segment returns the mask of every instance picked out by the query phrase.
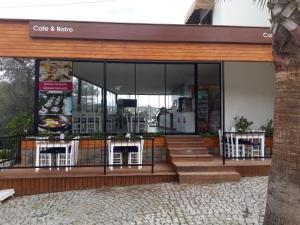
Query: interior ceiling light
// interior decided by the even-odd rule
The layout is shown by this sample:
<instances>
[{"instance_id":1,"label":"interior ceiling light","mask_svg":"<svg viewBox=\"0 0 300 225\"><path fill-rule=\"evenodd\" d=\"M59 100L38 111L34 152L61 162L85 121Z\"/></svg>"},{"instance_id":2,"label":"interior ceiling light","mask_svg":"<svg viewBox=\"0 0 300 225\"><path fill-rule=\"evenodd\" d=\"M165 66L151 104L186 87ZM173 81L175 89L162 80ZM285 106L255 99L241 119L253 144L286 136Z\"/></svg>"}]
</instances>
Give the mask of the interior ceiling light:
<instances>
[{"instance_id":1,"label":"interior ceiling light","mask_svg":"<svg viewBox=\"0 0 300 225\"><path fill-rule=\"evenodd\" d=\"M118 85L117 87L116 85L114 89L118 91L122 88L122 85Z\"/></svg>"}]
</instances>

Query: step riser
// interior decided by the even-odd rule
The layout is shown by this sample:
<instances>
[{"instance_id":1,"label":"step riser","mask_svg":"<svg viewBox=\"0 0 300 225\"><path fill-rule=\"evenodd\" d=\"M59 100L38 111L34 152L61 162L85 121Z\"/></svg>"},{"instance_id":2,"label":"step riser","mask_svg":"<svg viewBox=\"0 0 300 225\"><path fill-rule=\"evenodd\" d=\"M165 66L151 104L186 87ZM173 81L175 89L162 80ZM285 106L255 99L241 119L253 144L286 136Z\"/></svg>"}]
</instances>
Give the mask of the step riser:
<instances>
[{"instance_id":1,"label":"step riser","mask_svg":"<svg viewBox=\"0 0 300 225\"><path fill-rule=\"evenodd\" d=\"M167 142L171 141L170 142L174 141L179 142L183 141L181 142L194 142L192 141L197 142L202 142L202 139L199 137L174 137L170 138L168 137L166 138Z\"/></svg>"},{"instance_id":2,"label":"step riser","mask_svg":"<svg viewBox=\"0 0 300 225\"><path fill-rule=\"evenodd\" d=\"M232 171L235 169L231 167L208 166L185 166L183 167L177 167L177 172L210 172L227 171Z\"/></svg>"},{"instance_id":3,"label":"step riser","mask_svg":"<svg viewBox=\"0 0 300 225\"><path fill-rule=\"evenodd\" d=\"M194 149L190 150L186 149L182 150L176 150L173 149L169 150L170 154L181 155L188 155L203 154L208 154L208 150L206 149Z\"/></svg>"},{"instance_id":4,"label":"step riser","mask_svg":"<svg viewBox=\"0 0 300 225\"><path fill-rule=\"evenodd\" d=\"M212 161L213 157L209 157L195 158L190 158L186 157L176 158L170 157L172 158L172 162L184 162L188 161L189 162L195 162L208 161Z\"/></svg>"},{"instance_id":5,"label":"step riser","mask_svg":"<svg viewBox=\"0 0 300 225\"><path fill-rule=\"evenodd\" d=\"M174 143L171 142L167 143L168 148L188 148L186 149L191 148L197 148L202 147L204 146L200 144L202 143L195 142L192 142L188 143L190 142Z\"/></svg>"},{"instance_id":6,"label":"step riser","mask_svg":"<svg viewBox=\"0 0 300 225\"><path fill-rule=\"evenodd\" d=\"M185 175L181 175L183 176L179 176L179 183L182 184L207 184L212 183L229 182L236 182L240 180L240 176L238 175L221 175L209 176Z\"/></svg>"}]
</instances>

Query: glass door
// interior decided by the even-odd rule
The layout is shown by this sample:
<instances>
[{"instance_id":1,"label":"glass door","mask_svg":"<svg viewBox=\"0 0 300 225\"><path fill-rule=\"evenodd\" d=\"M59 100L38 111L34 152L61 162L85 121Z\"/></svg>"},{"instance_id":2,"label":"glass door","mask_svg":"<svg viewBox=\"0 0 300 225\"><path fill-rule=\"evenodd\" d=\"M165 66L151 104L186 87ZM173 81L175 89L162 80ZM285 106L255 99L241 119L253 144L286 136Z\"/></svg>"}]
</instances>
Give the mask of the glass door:
<instances>
[{"instance_id":1,"label":"glass door","mask_svg":"<svg viewBox=\"0 0 300 225\"><path fill-rule=\"evenodd\" d=\"M219 63L203 63L197 65L197 83L198 81L197 90L197 122L196 120L197 128L197 132L204 134L217 135L218 131L221 127L221 72Z\"/></svg>"}]
</instances>

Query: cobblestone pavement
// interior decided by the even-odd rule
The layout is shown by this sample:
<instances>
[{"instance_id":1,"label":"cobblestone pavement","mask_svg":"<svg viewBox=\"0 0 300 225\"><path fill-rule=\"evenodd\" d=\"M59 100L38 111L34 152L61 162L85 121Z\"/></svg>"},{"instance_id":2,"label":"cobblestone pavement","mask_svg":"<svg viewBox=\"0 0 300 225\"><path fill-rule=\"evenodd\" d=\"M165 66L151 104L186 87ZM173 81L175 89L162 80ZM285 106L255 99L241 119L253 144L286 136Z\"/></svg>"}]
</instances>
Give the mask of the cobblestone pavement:
<instances>
[{"instance_id":1,"label":"cobblestone pavement","mask_svg":"<svg viewBox=\"0 0 300 225\"><path fill-rule=\"evenodd\" d=\"M46 194L14 198L3 203L0 207L0 225L6 225L49 224L53 225L76 224L80 225L101 224L106 224L110 225L119 224L208 224L215 225L262 224L266 201L267 183L267 177L254 177L252 178L243 178L239 183L228 183L205 185L192 185L184 186L171 183L151 185L106 188L58 193Z\"/></svg>"}]
</instances>

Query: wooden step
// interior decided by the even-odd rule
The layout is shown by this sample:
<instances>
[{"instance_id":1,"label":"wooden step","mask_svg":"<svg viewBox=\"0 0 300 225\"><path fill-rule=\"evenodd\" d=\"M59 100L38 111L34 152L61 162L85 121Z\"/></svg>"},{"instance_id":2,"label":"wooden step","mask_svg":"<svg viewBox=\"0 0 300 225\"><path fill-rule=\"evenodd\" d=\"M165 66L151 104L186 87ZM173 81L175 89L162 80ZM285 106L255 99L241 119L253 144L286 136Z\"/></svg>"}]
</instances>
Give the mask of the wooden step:
<instances>
[{"instance_id":1,"label":"wooden step","mask_svg":"<svg viewBox=\"0 0 300 225\"><path fill-rule=\"evenodd\" d=\"M205 154L183 155L176 155L172 154L170 155L173 163L176 162L190 162L207 161L212 161L213 157L211 154Z\"/></svg>"},{"instance_id":2,"label":"wooden step","mask_svg":"<svg viewBox=\"0 0 300 225\"><path fill-rule=\"evenodd\" d=\"M208 154L208 149L205 147L188 148L187 147L183 148L176 148L172 147L172 148L169 147L168 149L170 153L170 154L179 155L187 155L204 154Z\"/></svg>"},{"instance_id":3,"label":"wooden step","mask_svg":"<svg viewBox=\"0 0 300 225\"><path fill-rule=\"evenodd\" d=\"M184 141L182 142L187 141L202 142L201 137L199 136L194 135L192 136L180 136L174 135L176 136L167 136L166 138L167 142L170 141L179 141L177 142Z\"/></svg>"},{"instance_id":4,"label":"wooden step","mask_svg":"<svg viewBox=\"0 0 300 225\"><path fill-rule=\"evenodd\" d=\"M167 142L168 149L169 148L194 148L201 147L204 145L199 142L177 142L173 141L175 142L171 141L173 142Z\"/></svg>"},{"instance_id":5,"label":"wooden step","mask_svg":"<svg viewBox=\"0 0 300 225\"><path fill-rule=\"evenodd\" d=\"M218 171L214 172L179 172L179 183L182 184L206 184L210 183L229 182L236 182L240 180L240 175L238 172L232 171Z\"/></svg>"},{"instance_id":6,"label":"wooden step","mask_svg":"<svg viewBox=\"0 0 300 225\"><path fill-rule=\"evenodd\" d=\"M177 161L173 163L176 168L177 172L207 172L226 171L234 171L235 167L233 166L224 166L220 163L217 164L213 161L191 162L181 161Z\"/></svg>"}]
</instances>

